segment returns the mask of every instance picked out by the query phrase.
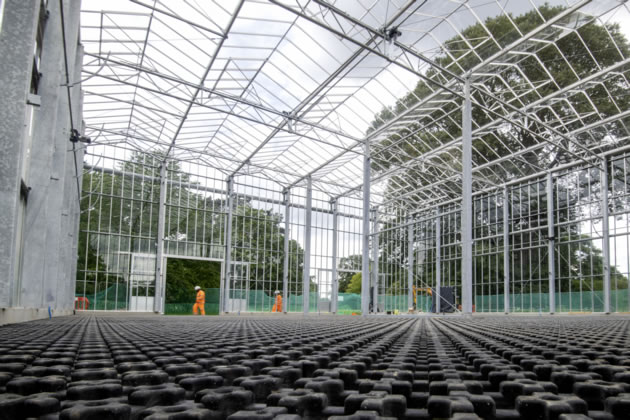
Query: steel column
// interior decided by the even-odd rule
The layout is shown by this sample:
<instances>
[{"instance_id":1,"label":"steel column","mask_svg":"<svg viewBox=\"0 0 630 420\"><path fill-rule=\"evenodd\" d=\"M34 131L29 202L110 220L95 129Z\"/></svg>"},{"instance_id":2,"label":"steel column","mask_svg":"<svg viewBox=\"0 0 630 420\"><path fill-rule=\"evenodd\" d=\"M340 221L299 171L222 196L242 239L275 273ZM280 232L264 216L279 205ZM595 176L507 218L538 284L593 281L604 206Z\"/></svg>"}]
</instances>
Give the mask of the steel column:
<instances>
[{"instance_id":1,"label":"steel column","mask_svg":"<svg viewBox=\"0 0 630 420\"><path fill-rule=\"evenodd\" d=\"M610 313L610 252L609 229L608 183L608 168L607 161L605 157L601 164L601 190L602 222L602 248L603 270L604 303L604 313Z\"/></svg>"},{"instance_id":2,"label":"steel column","mask_svg":"<svg viewBox=\"0 0 630 420\"><path fill-rule=\"evenodd\" d=\"M160 164L160 171L159 180L160 184L158 208L158 225L156 243L155 281L155 293L156 297L154 301L154 311L159 312L163 314L165 309L165 284L166 280L164 276L163 269L164 239L165 233L166 198L167 194L167 162L165 161Z\"/></svg>"},{"instance_id":3,"label":"steel column","mask_svg":"<svg viewBox=\"0 0 630 420\"><path fill-rule=\"evenodd\" d=\"M334 315L337 313L338 301L338 275L337 270L338 236L338 212L337 214L338 206L336 199L331 204L333 216L332 249L332 281L331 304L331 311Z\"/></svg>"},{"instance_id":4,"label":"steel column","mask_svg":"<svg viewBox=\"0 0 630 420\"><path fill-rule=\"evenodd\" d=\"M284 227L284 240L283 269L282 310L286 314L288 311L288 286L289 264L289 239L290 225L289 221L290 217L290 194L289 190L284 190L283 195L285 208Z\"/></svg>"},{"instance_id":5,"label":"steel column","mask_svg":"<svg viewBox=\"0 0 630 420\"><path fill-rule=\"evenodd\" d=\"M439 206L437 209L437 215L435 224L436 238L436 291L435 295L436 303L436 313L441 313L441 214Z\"/></svg>"},{"instance_id":6,"label":"steel column","mask_svg":"<svg viewBox=\"0 0 630 420\"><path fill-rule=\"evenodd\" d=\"M412 218L408 223L408 267L407 280L408 308L413 308L413 294L414 272L414 224L411 222Z\"/></svg>"},{"instance_id":7,"label":"steel column","mask_svg":"<svg viewBox=\"0 0 630 420\"><path fill-rule=\"evenodd\" d=\"M509 195L508 188L504 186L503 191L503 258L504 280L504 311L506 314L510 312L510 252L509 211Z\"/></svg>"},{"instance_id":8,"label":"steel column","mask_svg":"<svg viewBox=\"0 0 630 420\"><path fill-rule=\"evenodd\" d=\"M231 308L229 306L229 294L231 277L232 273L231 269L232 263L231 259L232 237L233 202L233 178L229 177L227 181L227 217L225 231L225 242L226 246L225 255L224 278L224 282L222 290L223 291L222 296L223 312L229 312Z\"/></svg>"},{"instance_id":9,"label":"steel column","mask_svg":"<svg viewBox=\"0 0 630 420\"><path fill-rule=\"evenodd\" d=\"M556 311L555 302L555 247L554 226L555 228L554 213L553 186L553 177L552 173L548 173L546 183L547 204L548 222L548 265L549 287L549 311L552 315Z\"/></svg>"},{"instance_id":10,"label":"steel column","mask_svg":"<svg viewBox=\"0 0 630 420\"><path fill-rule=\"evenodd\" d=\"M310 176L307 179L306 207L305 214L305 229L304 258L303 281L303 313L308 314L310 309L309 305L310 291L310 260L311 240L312 206L312 180Z\"/></svg>"},{"instance_id":11,"label":"steel column","mask_svg":"<svg viewBox=\"0 0 630 420\"><path fill-rule=\"evenodd\" d=\"M376 210L372 208L373 220L372 250L372 256L373 266L371 274L372 282L372 313L378 313L378 299L379 277L379 265L378 256L379 246L378 223L378 214Z\"/></svg>"},{"instance_id":12,"label":"steel column","mask_svg":"<svg viewBox=\"0 0 630 420\"><path fill-rule=\"evenodd\" d=\"M369 246L370 220L370 167L371 163L369 142L366 141L364 146L365 150L363 162L363 213L362 246L362 260L361 307L362 315L365 316L369 313L369 276L370 272L369 267Z\"/></svg>"},{"instance_id":13,"label":"steel column","mask_svg":"<svg viewBox=\"0 0 630 420\"><path fill-rule=\"evenodd\" d=\"M461 272L462 278L461 282L462 288L462 308L464 313L472 314L473 297L472 276L473 278L472 263L472 247L473 243L472 234L472 111L470 89L470 79L466 77L464 89L464 101L462 121L462 212L461 221L462 253Z\"/></svg>"}]
</instances>

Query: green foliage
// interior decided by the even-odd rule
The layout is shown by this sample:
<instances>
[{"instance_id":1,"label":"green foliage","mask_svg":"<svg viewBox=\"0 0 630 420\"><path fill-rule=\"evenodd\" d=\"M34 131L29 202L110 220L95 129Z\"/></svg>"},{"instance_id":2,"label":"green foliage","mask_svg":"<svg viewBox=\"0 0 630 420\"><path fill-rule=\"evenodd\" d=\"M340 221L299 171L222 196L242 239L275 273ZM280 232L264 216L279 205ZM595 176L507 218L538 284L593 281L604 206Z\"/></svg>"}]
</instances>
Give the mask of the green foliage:
<instances>
[{"instance_id":1,"label":"green foliage","mask_svg":"<svg viewBox=\"0 0 630 420\"><path fill-rule=\"evenodd\" d=\"M216 288L220 288L221 272L221 262L186 259L168 258L167 263L166 278L166 303L183 303L187 302L194 303L196 294L194 287L198 285L203 289Z\"/></svg>"},{"instance_id":2,"label":"green foliage","mask_svg":"<svg viewBox=\"0 0 630 420\"><path fill-rule=\"evenodd\" d=\"M347 257L343 257L339 259L338 268L338 284L339 292L342 293L348 292L348 288L350 284L351 280L353 276L356 272L361 270L362 260L362 254L355 254Z\"/></svg>"},{"instance_id":3,"label":"green foliage","mask_svg":"<svg viewBox=\"0 0 630 420\"><path fill-rule=\"evenodd\" d=\"M362 285L362 275L359 271L359 273L355 273L351 278L350 282L347 288L346 293L352 293L359 294L361 293Z\"/></svg>"}]
</instances>

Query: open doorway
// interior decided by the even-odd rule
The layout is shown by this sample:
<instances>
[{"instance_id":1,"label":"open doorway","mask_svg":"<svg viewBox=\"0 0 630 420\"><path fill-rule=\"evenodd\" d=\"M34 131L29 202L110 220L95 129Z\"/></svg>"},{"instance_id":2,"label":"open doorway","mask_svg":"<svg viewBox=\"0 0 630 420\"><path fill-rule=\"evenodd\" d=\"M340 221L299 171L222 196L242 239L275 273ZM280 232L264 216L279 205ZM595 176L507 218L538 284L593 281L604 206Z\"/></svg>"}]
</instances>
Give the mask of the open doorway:
<instances>
[{"instance_id":1,"label":"open doorway","mask_svg":"<svg viewBox=\"0 0 630 420\"><path fill-rule=\"evenodd\" d=\"M205 291L206 297L205 311L207 315L215 315L219 313L220 286L222 269L222 262L213 260L166 256L165 308L164 313L168 315L191 315L196 294L194 287L198 285Z\"/></svg>"}]
</instances>

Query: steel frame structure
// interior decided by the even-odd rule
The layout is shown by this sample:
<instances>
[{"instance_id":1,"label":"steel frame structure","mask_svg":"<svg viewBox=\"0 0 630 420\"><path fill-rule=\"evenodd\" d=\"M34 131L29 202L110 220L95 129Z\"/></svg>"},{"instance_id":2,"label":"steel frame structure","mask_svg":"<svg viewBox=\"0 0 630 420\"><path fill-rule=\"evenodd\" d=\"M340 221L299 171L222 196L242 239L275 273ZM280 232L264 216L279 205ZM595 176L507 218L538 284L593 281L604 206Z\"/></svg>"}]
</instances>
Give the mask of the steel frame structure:
<instances>
[{"instance_id":1,"label":"steel frame structure","mask_svg":"<svg viewBox=\"0 0 630 420\"><path fill-rule=\"evenodd\" d=\"M549 311L557 310L555 294L567 281L561 256L560 247L574 247L580 240L557 233L564 222L575 232L584 229L567 214L554 221L563 203L558 197L562 172L601 171L602 191L598 200L604 215L585 218L581 223L603 221L604 311L611 311L611 259L617 258L607 237L618 228L611 218L626 214L607 197L618 190L609 173L630 142L630 104L625 93L630 85L630 56L627 35L619 25L630 20L630 8L626 2L579 0L512 2L478 0L339 2L320 0L237 0L230 2L117 1L100 11L100 2L83 0L81 41L85 49L82 81L84 104L85 134L93 138L85 169L103 174L121 171L114 163L137 153L152 161L151 174L123 171L126 179L159 179L157 258L181 238L168 238L169 209L176 208L164 195L174 180L168 178L168 164L191 165L187 177L199 180L193 189L223 196L229 204L219 211L223 230L216 251L225 259L221 308L227 310L232 274L233 202L247 198L284 216L284 242L269 252L282 254L282 295L312 288L313 270L331 270L323 287L337 297L338 259L344 258L338 225L345 216L362 221L352 234L361 235L360 266L352 269L362 272L362 313L378 308L379 294L405 294L403 311L409 306L412 284L418 285L426 264L417 253L419 240L432 256L431 285L458 285L463 312L472 312L479 293L504 294L502 305L493 305L490 310L514 311L514 281L529 285L548 279ZM528 232L514 223L517 206L546 206L544 242L523 242ZM404 250L405 281L391 279L381 257L383 240ZM514 261L545 248L547 273L526 279L519 278ZM300 288L290 277L289 239L298 238L305 253ZM494 234L475 231L483 200L497 210L483 222L493 224ZM480 260L502 267L491 275L502 278L480 281ZM515 195L516 189L531 185L545 186L545 197ZM335 245L310 247L319 236L330 234ZM344 216L342 199L361 210ZM301 310L311 311L310 293L304 293ZM587 36L594 27L603 38L598 44ZM90 191L89 199L108 196L105 191ZM156 288L161 290L160 265L156 265ZM200 167L212 168L212 176L200 175ZM179 209L198 209L197 205L177 203ZM501 37L489 23L503 25ZM312 221L327 213L318 229ZM287 299L282 311L292 310ZM336 313L337 300L329 308Z\"/></svg>"}]
</instances>

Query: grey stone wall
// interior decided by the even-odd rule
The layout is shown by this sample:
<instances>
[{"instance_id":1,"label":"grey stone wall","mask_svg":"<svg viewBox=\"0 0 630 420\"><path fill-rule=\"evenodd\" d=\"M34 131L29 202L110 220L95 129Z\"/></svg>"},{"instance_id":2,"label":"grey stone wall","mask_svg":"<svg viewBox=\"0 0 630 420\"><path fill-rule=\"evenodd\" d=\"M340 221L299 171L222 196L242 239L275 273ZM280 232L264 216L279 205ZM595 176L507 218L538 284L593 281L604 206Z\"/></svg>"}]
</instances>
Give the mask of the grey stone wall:
<instances>
[{"instance_id":1,"label":"grey stone wall","mask_svg":"<svg viewBox=\"0 0 630 420\"><path fill-rule=\"evenodd\" d=\"M39 71L41 75L38 91L40 106L34 107L30 143L25 120L31 106L27 104L40 1L36 0L9 0L5 6L4 24L0 36L0 57L11 55L11 60L0 60L0 94L4 98L0 107L0 231L3 239L0 243L0 309L20 311L22 319L32 313L23 309L52 309L55 314L67 313L73 309L80 192L77 191L76 173L81 174L83 156L81 143L77 145L76 166L72 150L70 109L67 88L59 1L49 2ZM80 0L63 0L71 101L74 127L82 132L81 110L82 100L79 82L83 51L78 45ZM21 177L31 189L25 211L20 206L19 187ZM20 254L19 216L23 212L22 246ZM0 312L0 324L3 316Z\"/></svg>"}]
</instances>

